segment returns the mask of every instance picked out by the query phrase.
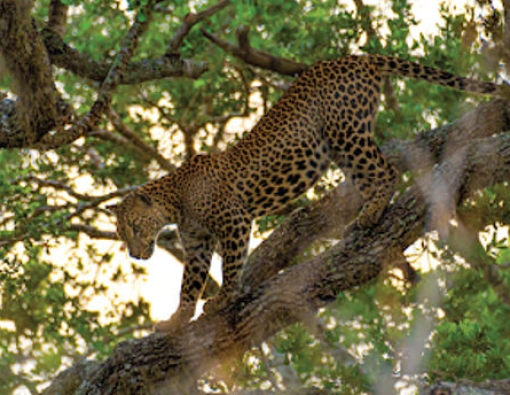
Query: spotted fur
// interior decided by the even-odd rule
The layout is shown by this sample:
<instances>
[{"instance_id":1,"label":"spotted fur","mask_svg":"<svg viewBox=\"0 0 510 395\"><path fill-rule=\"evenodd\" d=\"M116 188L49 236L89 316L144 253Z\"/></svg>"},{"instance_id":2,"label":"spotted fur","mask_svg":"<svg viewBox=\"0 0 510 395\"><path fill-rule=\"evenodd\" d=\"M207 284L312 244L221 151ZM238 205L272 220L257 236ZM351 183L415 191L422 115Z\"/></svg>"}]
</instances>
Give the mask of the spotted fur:
<instances>
[{"instance_id":1,"label":"spotted fur","mask_svg":"<svg viewBox=\"0 0 510 395\"><path fill-rule=\"evenodd\" d=\"M197 155L171 174L150 182L128 194L119 205L111 208L117 213L119 237L126 242L132 257L145 259L151 256L158 233L165 224L177 223L186 255L186 260L179 309L175 316L157 326L157 330L168 330L189 320L193 315L196 303L201 294L215 247L220 251L223 259L223 284L216 305L224 305L239 286L240 274L247 255L252 220L279 210L308 189L317 181L332 162L342 168L351 179L365 201L363 208L355 221L355 226L368 227L378 222L395 188L398 176L396 170L381 154L374 142L373 130L380 97L382 76L390 74L420 79L461 90L484 94L506 95L507 87L463 78L438 70L395 58L380 56L349 56L339 59L317 63L304 72L244 139L228 150L217 155Z\"/></svg>"}]
</instances>

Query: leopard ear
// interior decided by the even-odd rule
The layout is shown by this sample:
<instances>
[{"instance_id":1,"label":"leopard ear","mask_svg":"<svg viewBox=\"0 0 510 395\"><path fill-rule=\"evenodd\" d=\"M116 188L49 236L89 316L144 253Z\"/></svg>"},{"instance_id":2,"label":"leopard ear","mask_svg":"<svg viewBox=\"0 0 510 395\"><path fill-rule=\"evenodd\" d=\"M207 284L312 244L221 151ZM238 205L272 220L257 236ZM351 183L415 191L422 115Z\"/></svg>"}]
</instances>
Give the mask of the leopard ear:
<instances>
[{"instance_id":1,"label":"leopard ear","mask_svg":"<svg viewBox=\"0 0 510 395\"><path fill-rule=\"evenodd\" d=\"M105 208L112 213L116 215L118 214L118 204L112 204L105 207Z\"/></svg>"},{"instance_id":2,"label":"leopard ear","mask_svg":"<svg viewBox=\"0 0 510 395\"><path fill-rule=\"evenodd\" d=\"M144 193L137 192L135 195L135 200L133 201L133 205L132 207L135 212L138 212L143 213L147 211L152 205L152 201L150 196Z\"/></svg>"},{"instance_id":3,"label":"leopard ear","mask_svg":"<svg viewBox=\"0 0 510 395\"><path fill-rule=\"evenodd\" d=\"M151 206L152 205L152 201L150 195L148 195L144 193L137 193L136 195L139 200L140 201L147 206Z\"/></svg>"}]
</instances>

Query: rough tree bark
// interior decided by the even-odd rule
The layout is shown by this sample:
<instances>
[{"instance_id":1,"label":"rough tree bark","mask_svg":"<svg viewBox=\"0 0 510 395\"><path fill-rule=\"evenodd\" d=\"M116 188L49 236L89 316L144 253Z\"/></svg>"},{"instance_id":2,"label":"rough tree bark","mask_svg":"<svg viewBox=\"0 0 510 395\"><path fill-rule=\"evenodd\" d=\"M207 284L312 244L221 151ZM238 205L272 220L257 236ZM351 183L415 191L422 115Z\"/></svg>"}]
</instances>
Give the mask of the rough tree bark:
<instances>
[{"instance_id":1,"label":"rough tree bark","mask_svg":"<svg viewBox=\"0 0 510 395\"><path fill-rule=\"evenodd\" d=\"M11 109L11 116L0 123L0 147L11 145L20 146L32 144L38 141L52 128L56 125L57 103L57 98L51 66L45 47L37 30L30 16L31 1L1 0L0 8L0 53L7 70L13 79L19 100Z\"/></svg>"}]
</instances>

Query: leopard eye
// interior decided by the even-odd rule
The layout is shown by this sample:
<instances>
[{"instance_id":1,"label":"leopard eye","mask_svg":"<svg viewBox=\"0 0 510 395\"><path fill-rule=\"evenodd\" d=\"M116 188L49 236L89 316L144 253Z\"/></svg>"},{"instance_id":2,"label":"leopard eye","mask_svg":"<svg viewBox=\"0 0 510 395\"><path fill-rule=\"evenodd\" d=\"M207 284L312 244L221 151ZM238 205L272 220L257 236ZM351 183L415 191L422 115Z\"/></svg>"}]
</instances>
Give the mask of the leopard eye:
<instances>
[{"instance_id":1,"label":"leopard eye","mask_svg":"<svg viewBox=\"0 0 510 395\"><path fill-rule=\"evenodd\" d=\"M126 230L124 228L118 227L117 229L117 233L118 237L122 240L126 240Z\"/></svg>"}]
</instances>

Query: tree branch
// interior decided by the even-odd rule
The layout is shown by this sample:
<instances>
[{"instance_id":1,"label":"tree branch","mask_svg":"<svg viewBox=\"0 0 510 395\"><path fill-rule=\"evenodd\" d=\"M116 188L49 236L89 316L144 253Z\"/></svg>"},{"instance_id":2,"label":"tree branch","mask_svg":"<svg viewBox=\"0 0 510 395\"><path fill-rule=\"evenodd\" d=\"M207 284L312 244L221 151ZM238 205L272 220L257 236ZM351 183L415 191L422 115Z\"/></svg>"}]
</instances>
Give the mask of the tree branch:
<instances>
[{"instance_id":1,"label":"tree branch","mask_svg":"<svg viewBox=\"0 0 510 395\"><path fill-rule=\"evenodd\" d=\"M74 128L81 129L85 132L89 131L96 126L103 113L109 108L113 92L119 84L123 73L138 44L140 38L144 31L147 29L152 11L153 1L148 1L147 5L140 10L135 17L135 21L129 30L124 39L115 60L102 84L98 97L89 112L76 124L70 129L71 135Z\"/></svg>"},{"instance_id":2,"label":"tree branch","mask_svg":"<svg viewBox=\"0 0 510 395\"><path fill-rule=\"evenodd\" d=\"M267 52L258 50L252 48L249 42L249 28L241 25L236 31L238 42L237 46L227 41L221 39L215 35L202 28L201 31L205 37L228 53L239 58L248 64L277 72L284 75L297 76L307 69L307 65L284 58L274 56Z\"/></svg>"},{"instance_id":3,"label":"tree branch","mask_svg":"<svg viewBox=\"0 0 510 395\"><path fill-rule=\"evenodd\" d=\"M73 141L87 133L96 126L104 112L109 106L113 92L119 84L124 71L138 43L139 38L148 25L152 9L152 2L141 9L135 18L135 21L124 38L116 58L104 80L97 99L88 113L70 128L66 130L60 125L55 133L48 133L56 123L56 108L57 104L50 64L46 54L46 49L28 14L29 10L22 7L23 1L13 5L10 1L4 0L0 4L0 22L5 19L4 23L0 23L4 31L0 30L0 35L9 38L0 42L0 49L11 73L19 84L23 83L22 89L19 93L19 99L25 118L19 119L20 110L7 99L3 100L0 107L3 112L0 125L0 147L12 148L35 147L42 149L52 149ZM43 72L32 72L43 66L47 69L44 81L39 81ZM38 44L28 52L24 42ZM21 41L23 48L19 49ZM56 38L58 34L52 33ZM22 63L21 67L16 62ZM30 37L25 35L30 33Z\"/></svg>"},{"instance_id":4,"label":"tree branch","mask_svg":"<svg viewBox=\"0 0 510 395\"><path fill-rule=\"evenodd\" d=\"M488 380L482 383L468 380L461 380L456 383L441 381L436 384L429 386L420 389L420 395L433 395L452 394L491 395L501 395L510 393L510 379L503 379L501 380Z\"/></svg>"},{"instance_id":5,"label":"tree branch","mask_svg":"<svg viewBox=\"0 0 510 395\"><path fill-rule=\"evenodd\" d=\"M184 59L177 56L169 56L165 55L155 59L132 62L127 65L125 72L120 81L120 84L127 85L138 84L143 82L168 78L177 78L181 77L195 79L200 77L208 68L207 63ZM47 48L51 62L58 67L65 69L78 76L99 82L104 80L111 66L109 62L97 62L73 48L63 42L62 38L49 29L45 29L42 33L44 42Z\"/></svg>"},{"instance_id":6,"label":"tree branch","mask_svg":"<svg viewBox=\"0 0 510 395\"><path fill-rule=\"evenodd\" d=\"M127 140L131 142L132 146L134 147L146 157L152 158L159 164L161 168L171 172L175 170L175 166L160 154L157 149L146 143L131 130L127 125L123 123L119 115L112 109L108 113L108 117L118 132L124 136Z\"/></svg>"},{"instance_id":7,"label":"tree branch","mask_svg":"<svg viewBox=\"0 0 510 395\"><path fill-rule=\"evenodd\" d=\"M65 229L72 232L80 232L85 234L91 238L95 239L99 239L116 240L118 239L116 232L110 231L103 231L96 228L92 226L83 224L71 224Z\"/></svg>"},{"instance_id":8,"label":"tree branch","mask_svg":"<svg viewBox=\"0 0 510 395\"><path fill-rule=\"evenodd\" d=\"M135 20L124 38L119 51L110 69L103 82L97 98L89 111L83 118L79 120L69 129L62 133L48 136L47 140L38 144L38 148L47 149L57 147L74 140L84 135L92 130L97 125L105 111L109 108L112 96L114 91L120 83L123 74L130 59L133 55L141 36L148 26L152 12L153 1L149 1L145 6L141 8L135 17Z\"/></svg>"},{"instance_id":9,"label":"tree branch","mask_svg":"<svg viewBox=\"0 0 510 395\"><path fill-rule=\"evenodd\" d=\"M112 355L80 388L76 394L131 394L143 392L148 394L167 393L186 393L197 378L217 364L240 356L253 345L262 341L288 325L300 321L309 322L316 310L336 298L339 292L365 283L376 277L403 250L423 234L426 214L425 203L417 187L413 187L402 195L390 206L380 224L369 230L353 232L326 252L301 264L294 266L275 276L249 294L245 294L217 314L202 317L186 326L182 331L170 334L154 334L139 340L133 340L120 343ZM504 163L510 161L510 134L505 134L472 143L483 151L474 150L468 161L470 172L468 188L479 188L509 179L510 169ZM493 178L475 177L479 182L470 182L480 169L483 175L487 165L492 169L498 169ZM481 162L485 168L477 167Z\"/></svg>"},{"instance_id":10,"label":"tree branch","mask_svg":"<svg viewBox=\"0 0 510 395\"><path fill-rule=\"evenodd\" d=\"M53 149L72 142L86 133L98 120L104 109L98 111L108 101L103 93L112 92L118 84L133 84L151 80L173 77L199 78L209 67L205 62L197 62L166 54L158 59L128 63L133 47L129 50L131 36L141 34L147 23L135 22L121 46L121 50L113 64L94 61L64 43L62 38L65 26L67 7L60 0L52 0L50 4L48 26L39 34L29 15L30 1L14 2L10 0L1 0L0 5L0 21L5 21L0 30L0 36L8 38L0 43L0 51L10 73L14 78L19 99L17 103L5 97L0 103L0 148L33 148L46 150ZM90 80L103 82L102 93L87 116L72 127L64 131L63 124L69 122L68 115L69 106L57 99L51 69L52 63ZM209 9L192 17L194 24L228 4L226 0ZM32 48L25 46L26 41L31 44ZM118 61L127 54L126 60ZM148 16L150 9L144 10ZM48 132L56 127L56 132ZM116 70L120 65L122 70Z\"/></svg>"},{"instance_id":11,"label":"tree branch","mask_svg":"<svg viewBox=\"0 0 510 395\"><path fill-rule=\"evenodd\" d=\"M250 256L243 272L243 285L253 284L257 286L289 265L293 258L309 246L312 241L326 237L340 238L346 225L353 220L361 206L361 201L358 193L351 184L344 182L321 199L290 214ZM402 173L411 170L417 173L431 170L433 165L439 161L447 145L452 150L472 140L487 137L510 129L510 103L502 100L495 100L484 104L450 124L418 134L414 140L410 141L393 140L380 147L384 154ZM415 160L422 157L420 161Z\"/></svg>"},{"instance_id":12,"label":"tree branch","mask_svg":"<svg viewBox=\"0 0 510 395\"><path fill-rule=\"evenodd\" d=\"M66 25L67 18L67 14L69 6L62 3L61 0L51 0L50 2L48 16L48 22L47 27L61 38L64 36Z\"/></svg>"},{"instance_id":13,"label":"tree branch","mask_svg":"<svg viewBox=\"0 0 510 395\"><path fill-rule=\"evenodd\" d=\"M507 73L510 72L510 67L508 63L510 59L510 4L510 0L503 0L504 16L504 28L503 37L499 46L501 53L501 57L504 61L506 65L505 69Z\"/></svg>"},{"instance_id":14,"label":"tree branch","mask_svg":"<svg viewBox=\"0 0 510 395\"><path fill-rule=\"evenodd\" d=\"M230 0L221 0L216 4L205 10L196 14L192 12L188 13L185 17L182 23L170 41L167 47L166 54L168 56L177 55L181 46L185 38L189 33L192 27L199 22L208 17L221 10L230 4Z\"/></svg>"}]
</instances>

